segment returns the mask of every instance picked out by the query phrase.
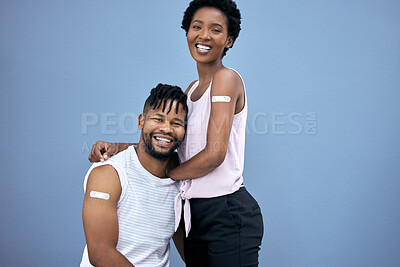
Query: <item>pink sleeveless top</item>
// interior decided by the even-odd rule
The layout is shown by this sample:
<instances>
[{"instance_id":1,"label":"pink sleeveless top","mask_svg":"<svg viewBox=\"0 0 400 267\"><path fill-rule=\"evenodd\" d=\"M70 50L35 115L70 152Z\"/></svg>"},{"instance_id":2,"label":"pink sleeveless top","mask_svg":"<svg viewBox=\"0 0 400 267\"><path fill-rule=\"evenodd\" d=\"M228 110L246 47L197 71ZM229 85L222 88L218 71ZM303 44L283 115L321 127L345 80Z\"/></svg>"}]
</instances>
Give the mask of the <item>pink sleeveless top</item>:
<instances>
[{"instance_id":1,"label":"pink sleeveless top","mask_svg":"<svg viewBox=\"0 0 400 267\"><path fill-rule=\"evenodd\" d=\"M222 164L211 172L201 177L194 179L182 180L180 186L180 192L175 199L175 226L178 227L180 221L182 209L182 200L185 200L184 209L185 229L187 235L190 230L190 211L189 198L210 198L230 194L238 190L241 186L243 182L243 176L245 144L245 136L247 113L247 97L245 93L245 103L243 109L238 113L234 115L232 127L230 134L226 156ZM190 89L188 93L188 120L186 136L178 150L179 158L182 163L188 160L205 148L207 139L207 132L211 107L211 83L199 100L195 101L191 101L191 95L198 85L197 80Z\"/></svg>"}]
</instances>

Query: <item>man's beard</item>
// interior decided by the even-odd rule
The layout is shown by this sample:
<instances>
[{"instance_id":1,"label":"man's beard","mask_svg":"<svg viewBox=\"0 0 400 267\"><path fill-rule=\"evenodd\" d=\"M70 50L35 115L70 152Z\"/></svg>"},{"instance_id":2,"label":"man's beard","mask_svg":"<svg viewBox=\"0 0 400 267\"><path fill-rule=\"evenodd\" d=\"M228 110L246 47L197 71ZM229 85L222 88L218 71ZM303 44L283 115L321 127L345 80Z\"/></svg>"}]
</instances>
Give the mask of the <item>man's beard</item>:
<instances>
[{"instance_id":1,"label":"man's beard","mask_svg":"<svg viewBox=\"0 0 400 267\"><path fill-rule=\"evenodd\" d=\"M181 141L179 141L174 137L169 134L161 133L161 134L169 136L174 139L174 144L170 149L170 150L164 153L155 150L153 145L152 143L153 137L155 133L151 132L152 133L143 133L142 138L145 145L146 152L151 156L156 159L161 161L165 161L169 159L172 155L177 147L181 144Z\"/></svg>"}]
</instances>

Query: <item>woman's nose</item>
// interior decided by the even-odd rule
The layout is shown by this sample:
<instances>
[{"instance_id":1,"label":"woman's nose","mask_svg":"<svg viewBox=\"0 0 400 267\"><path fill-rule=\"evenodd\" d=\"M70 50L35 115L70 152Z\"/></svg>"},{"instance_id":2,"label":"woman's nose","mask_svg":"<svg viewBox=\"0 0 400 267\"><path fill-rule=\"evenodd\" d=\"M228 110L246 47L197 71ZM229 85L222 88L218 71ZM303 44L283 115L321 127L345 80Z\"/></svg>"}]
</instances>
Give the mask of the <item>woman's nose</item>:
<instances>
[{"instance_id":1,"label":"woman's nose","mask_svg":"<svg viewBox=\"0 0 400 267\"><path fill-rule=\"evenodd\" d=\"M202 30L199 35L200 38L204 40L210 39L209 38L209 33L207 29L202 29Z\"/></svg>"}]
</instances>

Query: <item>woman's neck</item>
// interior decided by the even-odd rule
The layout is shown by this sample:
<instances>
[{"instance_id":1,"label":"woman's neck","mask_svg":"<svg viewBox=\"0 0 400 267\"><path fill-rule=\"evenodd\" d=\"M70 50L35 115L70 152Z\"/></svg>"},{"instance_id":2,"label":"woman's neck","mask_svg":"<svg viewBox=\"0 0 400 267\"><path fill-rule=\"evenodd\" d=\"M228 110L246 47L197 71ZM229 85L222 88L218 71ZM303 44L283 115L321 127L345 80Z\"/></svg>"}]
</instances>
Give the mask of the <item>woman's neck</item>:
<instances>
[{"instance_id":1,"label":"woman's neck","mask_svg":"<svg viewBox=\"0 0 400 267\"><path fill-rule=\"evenodd\" d=\"M211 64L197 63L197 68L199 79L199 86L204 84L207 85L210 83L214 76L216 72L224 67L221 60L220 60L213 64Z\"/></svg>"}]
</instances>

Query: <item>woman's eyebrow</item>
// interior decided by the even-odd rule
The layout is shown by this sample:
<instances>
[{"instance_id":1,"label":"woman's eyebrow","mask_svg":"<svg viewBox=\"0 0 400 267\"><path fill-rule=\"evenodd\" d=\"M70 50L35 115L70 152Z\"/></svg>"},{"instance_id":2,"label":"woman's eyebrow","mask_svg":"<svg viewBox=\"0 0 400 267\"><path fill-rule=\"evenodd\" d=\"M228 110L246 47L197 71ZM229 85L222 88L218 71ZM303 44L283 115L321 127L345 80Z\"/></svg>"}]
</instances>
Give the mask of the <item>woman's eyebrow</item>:
<instances>
[{"instance_id":1,"label":"woman's eyebrow","mask_svg":"<svg viewBox=\"0 0 400 267\"><path fill-rule=\"evenodd\" d=\"M224 28L221 24L215 23L211 24L214 26L218 26L222 28Z\"/></svg>"},{"instance_id":2,"label":"woman's eyebrow","mask_svg":"<svg viewBox=\"0 0 400 267\"><path fill-rule=\"evenodd\" d=\"M223 29L225 28L220 24L216 23L212 23L211 25L213 26L217 26L222 28ZM195 20L191 23L195 23L195 22L203 24L203 21L199 20Z\"/></svg>"}]
</instances>

